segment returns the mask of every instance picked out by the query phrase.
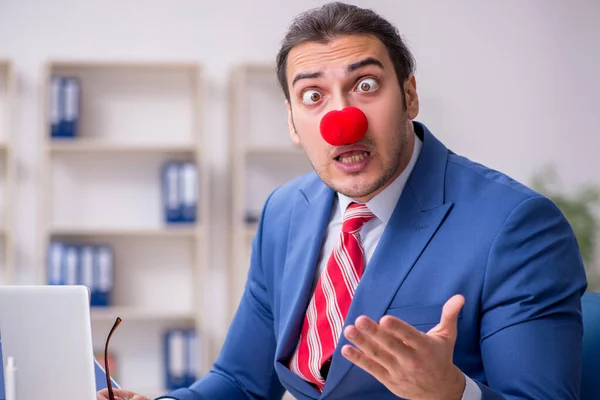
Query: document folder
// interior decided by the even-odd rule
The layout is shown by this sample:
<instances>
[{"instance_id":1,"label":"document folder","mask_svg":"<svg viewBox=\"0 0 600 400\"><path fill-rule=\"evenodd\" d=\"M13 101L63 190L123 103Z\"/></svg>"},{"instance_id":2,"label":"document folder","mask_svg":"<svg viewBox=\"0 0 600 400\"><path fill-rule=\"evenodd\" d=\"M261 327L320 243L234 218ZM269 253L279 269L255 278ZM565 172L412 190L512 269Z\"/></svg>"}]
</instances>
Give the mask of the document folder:
<instances>
[{"instance_id":1,"label":"document folder","mask_svg":"<svg viewBox=\"0 0 600 400\"><path fill-rule=\"evenodd\" d=\"M69 77L63 79L63 85L64 107L61 124L62 126L62 135L65 137L73 138L77 136L80 107L80 83L78 79L74 77Z\"/></svg>"},{"instance_id":2,"label":"document folder","mask_svg":"<svg viewBox=\"0 0 600 400\"><path fill-rule=\"evenodd\" d=\"M52 138L73 138L78 136L78 129L80 116L81 90L81 85L78 77L52 77L50 84L50 123L51 127L50 132Z\"/></svg>"},{"instance_id":3,"label":"document folder","mask_svg":"<svg viewBox=\"0 0 600 400\"><path fill-rule=\"evenodd\" d=\"M47 259L47 276L46 280L48 285L60 285L64 284L64 280L63 265L65 265L66 251L66 245L61 242L55 241L49 244Z\"/></svg>"},{"instance_id":4,"label":"document folder","mask_svg":"<svg viewBox=\"0 0 600 400\"><path fill-rule=\"evenodd\" d=\"M63 136L61 130L61 123L63 112L63 96L61 95L62 91L62 79L59 77L52 77L50 84L50 113L49 111L51 130L51 137L59 137Z\"/></svg>"},{"instance_id":5,"label":"document folder","mask_svg":"<svg viewBox=\"0 0 600 400\"><path fill-rule=\"evenodd\" d=\"M179 176L180 176L181 202L181 222L192 223L196 222L197 216L198 188L198 173L196 164L192 162L185 162L180 165Z\"/></svg>"},{"instance_id":6,"label":"document folder","mask_svg":"<svg viewBox=\"0 0 600 400\"><path fill-rule=\"evenodd\" d=\"M182 218L181 213L181 195L179 173L179 163L175 162L166 162L161 169L162 202L163 206L165 223L176 223L181 222Z\"/></svg>"},{"instance_id":7,"label":"document folder","mask_svg":"<svg viewBox=\"0 0 600 400\"><path fill-rule=\"evenodd\" d=\"M107 245L101 245L96 247L96 254L95 261L97 274L95 276L96 278L94 287L95 289L92 293L92 306L111 306L111 301L114 281L113 277L114 273L114 257L112 248Z\"/></svg>"},{"instance_id":8,"label":"document folder","mask_svg":"<svg viewBox=\"0 0 600 400\"><path fill-rule=\"evenodd\" d=\"M186 365L186 332L182 329L173 329L165 332L165 385L168 390L173 390L187 386L186 383L186 374L187 370Z\"/></svg>"}]
</instances>

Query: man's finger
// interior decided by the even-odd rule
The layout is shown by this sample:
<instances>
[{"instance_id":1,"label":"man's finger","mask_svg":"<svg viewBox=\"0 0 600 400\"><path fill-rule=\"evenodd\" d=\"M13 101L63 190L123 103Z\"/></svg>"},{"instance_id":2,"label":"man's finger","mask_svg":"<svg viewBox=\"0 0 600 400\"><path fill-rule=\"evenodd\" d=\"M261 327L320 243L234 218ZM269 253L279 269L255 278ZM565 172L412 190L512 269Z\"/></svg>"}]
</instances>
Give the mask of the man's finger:
<instances>
[{"instance_id":1,"label":"man's finger","mask_svg":"<svg viewBox=\"0 0 600 400\"><path fill-rule=\"evenodd\" d=\"M128 390L122 389L113 388L113 394L120 399L122 399L126 398L133 399L136 395L135 393ZM98 392L100 395L104 396L108 399L109 397L109 393L107 388L105 388Z\"/></svg>"},{"instance_id":2,"label":"man's finger","mask_svg":"<svg viewBox=\"0 0 600 400\"><path fill-rule=\"evenodd\" d=\"M409 347L405 344L402 341L393 331L378 324L367 317L361 316L356 321L355 326L373 340L377 344L393 356L391 365L386 358L379 360L385 367L391 370L397 369L399 363L401 364L403 358L414 356L414 349Z\"/></svg>"},{"instance_id":3,"label":"man's finger","mask_svg":"<svg viewBox=\"0 0 600 400\"><path fill-rule=\"evenodd\" d=\"M424 333L420 331L411 325L391 315L386 315L380 319L380 325L387 331L392 333L408 347L417 350L428 344Z\"/></svg>"},{"instance_id":4,"label":"man's finger","mask_svg":"<svg viewBox=\"0 0 600 400\"><path fill-rule=\"evenodd\" d=\"M359 350L349 345L344 345L341 350L341 354L350 361L370 374L383 384L389 380L390 375L387 369L377 362Z\"/></svg>"},{"instance_id":5,"label":"man's finger","mask_svg":"<svg viewBox=\"0 0 600 400\"><path fill-rule=\"evenodd\" d=\"M135 393L131 391L123 389L115 389L117 388L113 389L113 393L121 397L131 397L135 396Z\"/></svg>"},{"instance_id":6,"label":"man's finger","mask_svg":"<svg viewBox=\"0 0 600 400\"><path fill-rule=\"evenodd\" d=\"M440 323L437 329L437 334L451 338L455 338L457 335L457 324L458 316L465 302L465 298L461 295L455 295L448 300L443 307Z\"/></svg>"},{"instance_id":7,"label":"man's finger","mask_svg":"<svg viewBox=\"0 0 600 400\"><path fill-rule=\"evenodd\" d=\"M344 331L344 336L362 352L386 368L392 370L396 368L397 364L395 356L391 353L389 348L385 348L372 337L368 334L354 326L350 325ZM363 316L360 320L360 326L370 325L369 330L373 331L376 327L371 326L371 324L377 325L371 320Z\"/></svg>"}]
</instances>

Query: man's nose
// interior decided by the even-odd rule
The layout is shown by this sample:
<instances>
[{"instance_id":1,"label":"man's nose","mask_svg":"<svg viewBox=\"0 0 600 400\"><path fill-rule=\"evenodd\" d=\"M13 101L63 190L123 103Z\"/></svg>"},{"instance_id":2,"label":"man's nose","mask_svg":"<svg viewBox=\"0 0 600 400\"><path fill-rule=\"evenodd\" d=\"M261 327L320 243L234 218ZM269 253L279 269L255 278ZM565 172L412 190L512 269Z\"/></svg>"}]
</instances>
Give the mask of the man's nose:
<instances>
[{"instance_id":1,"label":"man's nose","mask_svg":"<svg viewBox=\"0 0 600 400\"><path fill-rule=\"evenodd\" d=\"M330 103L330 110L341 110L351 105L349 100L346 95L340 94L336 94L332 96L332 99Z\"/></svg>"}]
</instances>

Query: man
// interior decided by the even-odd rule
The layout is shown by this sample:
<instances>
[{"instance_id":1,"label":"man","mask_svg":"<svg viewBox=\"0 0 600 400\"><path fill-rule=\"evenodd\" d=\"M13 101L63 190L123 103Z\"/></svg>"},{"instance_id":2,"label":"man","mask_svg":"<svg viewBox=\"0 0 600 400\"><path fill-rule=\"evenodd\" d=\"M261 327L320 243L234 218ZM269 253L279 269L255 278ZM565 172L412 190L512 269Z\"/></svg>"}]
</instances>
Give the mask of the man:
<instances>
[{"instance_id":1,"label":"man","mask_svg":"<svg viewBox=\"0 0 600 400\"><path fill-rule=\"evenodd\" d=\"M419 109L412 57L393 26L372 11L334 2L296 18L285 38L278 57L278 76L287 100L291 140L302 146L315 171L275 190L266 201L254 241L247 286L221 353L211 372L190 387L162 397L184 400L209 399L276 399L286 390L299 399L575 399L579 397L582 341L581 298L587 284L577 244L568 222L552 202L504 175L450 152L422 123L415 122ZM320 131L322 118L333 110L345 110L358 107L368 119L368 132L356 143L331 146Z\"/></svg>"}]
</instances>

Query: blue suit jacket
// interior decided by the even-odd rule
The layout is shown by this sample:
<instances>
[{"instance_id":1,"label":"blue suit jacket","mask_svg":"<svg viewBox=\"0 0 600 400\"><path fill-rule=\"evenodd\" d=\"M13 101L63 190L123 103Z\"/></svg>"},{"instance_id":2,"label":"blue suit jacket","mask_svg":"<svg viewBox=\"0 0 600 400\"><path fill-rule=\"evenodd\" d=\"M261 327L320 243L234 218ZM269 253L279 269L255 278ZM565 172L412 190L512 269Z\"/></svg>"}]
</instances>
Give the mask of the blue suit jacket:
<instances>
[{"instance_id":1,"label":"blue suit jacket","mask_svg":"<svg viewBox=\"0 0 600 400\"><path fill-rule=\"evenodd\" d=\"M587 283L577 243L571 228L557 207L549 200L500 173L452 153L421 124L415 123L416 130L424 142L421 154L357 290L346 321L353 321L361 314L378 320L385 314L393 315L426 332L439 322L443 303L458 292L467 298L458 322L458 336L454 356L455 364L478 383L485 399L575 399L579 397L582 356L582 331L581 298ZM255 238L246 288L220 355L211 371L190 387L169 395L182 400L217 399L278 399L286 389L299 399L396 399L388 390L370 375L341 356L340 348L348 343L343 335L334 354L324 392L321 396L314 388L289 371L286 365L296 345L311 291L319 251L335 194L312 172L283 186L271 194L264 207Z\"/></svg>"}]
</instances>

